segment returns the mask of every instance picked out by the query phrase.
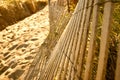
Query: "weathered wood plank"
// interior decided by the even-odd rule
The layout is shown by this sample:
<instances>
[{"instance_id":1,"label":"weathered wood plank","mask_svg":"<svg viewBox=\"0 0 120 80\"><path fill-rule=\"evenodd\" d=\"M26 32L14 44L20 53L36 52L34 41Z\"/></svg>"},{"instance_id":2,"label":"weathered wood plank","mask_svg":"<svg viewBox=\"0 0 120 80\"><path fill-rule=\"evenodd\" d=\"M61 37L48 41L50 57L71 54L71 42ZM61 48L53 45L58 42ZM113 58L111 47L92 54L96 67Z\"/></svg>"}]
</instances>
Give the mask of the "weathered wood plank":
<instances>
[{"instance_id":1,"label":"weathered wood plank","mask_svg":"<svg viewBox=\"0 0 120 80\"><path fill-rule=\"evenodd\" d=\"M83 57L85 53L86 49L87 41L89 28L90 26L90 21L92 9L91 5L93 4L93 0L91 0L87 2L88 5L87 6L88 8L87 9L85 23L83 29L82 42L83 43L79 46L81 46L80 51L80 55L78 61L79 62L78 67L79 65L77 73L78 77L79 78L80 78L82 69ZM89 6L91 7L88 7Z\"/></svg>"},{"instance_id":2,"label":"weathered wood plank","mask_svg":"<svg viewBox=\"0 0 120 80\"><path fill-rule=\"evenodd\" d=\"M95 5L95 4L99 2L99 0L95 0L94 3L95 6L94 6L93 11L92 25L92 26L91 30L92 28L91 32L90 43L88 51L87 59L85 69L85 73L84 80L89 80L90 78L91 69L92 67L91 66L93 62L92 63L94 54L95 46L95 42L96 38L95 40L96 36L96 32L98 21L98 10L99 6L97 5Z\"/></svg>"},{"instance_id":3,"label":"weathered wood plank","mask_svg":"<svg viewBox=\"0 0 120 80\"><path fill-rule=\"evenodd\" d=\"M106 2L104 6L103 22L102 29L101 37L100 50L99 58L98 67L97 73L96 80L105 80L106 65L107 64L108 52L108 47L109 41L108 43L110 29L111 25L112 11L112 2Z\"/></svg>"},{"instance_id":4,"label":"weathered wood plank","mask_svg":"<svg viewBox=\"0 0 120 80\"><path fill-rule=\"evenodd\" d=\"M76 55L75 52L77 45L79 35L78 34L81 28L81 24L80 26L81 23L80 23L82 20L82 16L84 11L85 10L81 10L78 14L79 17L76 24L77 28L77 30L74 37L73 48L72 49L70 58L71 62L69 62L69 69L68 67L69 72L68 70L67 80L71 80L69 79L74 80L75 74L74 75L75 69L74 71L75 67L74 65L75 63L74 64L75 56ZM79 5L79 8L83 9L83 8L85 5L85 0L83 0L81 1L82 5ZM75 14L76 16L77 18L77 14Z\"/></svg>"}]
</instances>

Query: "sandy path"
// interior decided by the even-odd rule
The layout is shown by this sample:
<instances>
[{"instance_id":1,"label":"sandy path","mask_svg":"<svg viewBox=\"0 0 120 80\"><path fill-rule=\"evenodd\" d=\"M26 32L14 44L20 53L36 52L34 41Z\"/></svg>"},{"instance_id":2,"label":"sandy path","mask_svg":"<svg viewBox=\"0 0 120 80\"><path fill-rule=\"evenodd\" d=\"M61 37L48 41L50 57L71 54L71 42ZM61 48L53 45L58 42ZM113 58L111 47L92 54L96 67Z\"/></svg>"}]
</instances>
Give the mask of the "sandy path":
<instances>
[{"instance_id":1,"label":"sandy path","mask_svg":"<svg viewBox=\"0 0 120 80\"><path fill-rule=\"evenodd\" d=\"M23 20L13 25L8 27L4 30L0 32L0 80L23 80L18 77L25 75L25 73L28 69L29 66L38 50L39 50L40 45L41 45L47 36L49 32L49 26L48 11L48 7L47 5L44 9L36 13L31 16L26 18Z\"/></svg>"}]
</instances>

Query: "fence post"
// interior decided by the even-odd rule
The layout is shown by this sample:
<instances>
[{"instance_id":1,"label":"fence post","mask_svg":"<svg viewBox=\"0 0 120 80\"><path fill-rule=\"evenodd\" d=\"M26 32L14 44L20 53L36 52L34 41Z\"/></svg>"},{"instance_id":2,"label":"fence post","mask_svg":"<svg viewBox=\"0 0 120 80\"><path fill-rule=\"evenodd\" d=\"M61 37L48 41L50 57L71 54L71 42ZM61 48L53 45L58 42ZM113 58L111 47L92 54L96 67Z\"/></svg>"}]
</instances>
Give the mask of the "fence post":
<instances>
[{"instance_id":1,"label":"fence post","mask_svg":"<svg viewBox=\"0 0 120 80\"><path fill-rule=\"evenodd\" d=\"M108 54L108 48L109 42L108 41L109 35L111 24L111 20L112 16L111 18L112 14L112 2L107 0L105 1L107 1L104 6L104 7L103 22L101 36L100 51L98 64L98 68L97 73L96 80L105 80L106 65L107 64Z\"/></svg>"}]
</instances>

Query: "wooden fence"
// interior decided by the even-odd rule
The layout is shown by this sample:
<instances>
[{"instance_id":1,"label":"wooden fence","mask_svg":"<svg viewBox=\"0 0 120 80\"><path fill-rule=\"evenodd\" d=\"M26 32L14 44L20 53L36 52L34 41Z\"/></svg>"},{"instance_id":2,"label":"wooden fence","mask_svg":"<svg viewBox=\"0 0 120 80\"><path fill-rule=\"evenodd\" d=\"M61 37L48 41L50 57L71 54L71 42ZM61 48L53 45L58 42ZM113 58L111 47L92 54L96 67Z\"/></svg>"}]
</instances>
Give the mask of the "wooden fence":
<instances>
[{"instance_id":1,"label":"wooden fence","mask_svg":"<svg viewBox=\"0 0 120 80\"><path fill-rule=\"evenodd\" d=\"M114 70L112 67L113 72L111 72L107 69L111 66L108 66L109 62L108 63L109 58L109 54L110 56L112 54L110 50L111 38L110 36L112 32L112 29L114 21L113 13L114 15L114 7L112 7L116 4L120 5L119 2L119 0L118 1L106 0L79 0L74 12L65 29L56 45L54 49L51 53L51 54L47 61L46 59L46 64L42 65L42 63L43 63L45 58L42 58L40 63L37 64L41 64L37 67L40 68L42 67L42 70L37 69L36 71L38 72L34 78L32 77L32 72L31 72L31 76L30 75L28 75L26 76L26 80L30 80L30 76L32 80L120 80L120 42L117 48L114 50L116 50L115 55L116 53L117 57L115 57L115 62L114 60L115 65L112 64L112 66L115 66ZM112 74L110 77L108 74L108 73Z\"/></svg>"}]
</instances>

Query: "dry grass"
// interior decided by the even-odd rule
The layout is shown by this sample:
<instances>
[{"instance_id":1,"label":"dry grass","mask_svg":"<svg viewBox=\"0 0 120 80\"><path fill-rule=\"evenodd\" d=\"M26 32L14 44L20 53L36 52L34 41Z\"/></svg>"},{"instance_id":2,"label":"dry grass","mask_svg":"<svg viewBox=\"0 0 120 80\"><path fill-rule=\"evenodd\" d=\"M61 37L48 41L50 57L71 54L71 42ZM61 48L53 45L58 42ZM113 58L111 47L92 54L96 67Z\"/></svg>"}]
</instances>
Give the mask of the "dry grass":
<instances>
[{"instance_id":1,"label":"dry grass","mask_svg":"<svg viewBox=\"0 0 120 80\"><path fill-rule=\"evenodd\" d=\"M28 16L29 16L34 13L38 11L39 10L43 9L47 3L47 0L0 0L0 23L1 27L0 25L0 30L4 29L5 27L12 24L17 22L18 21L23 19Z\"/></svg>"}]
</instances>

